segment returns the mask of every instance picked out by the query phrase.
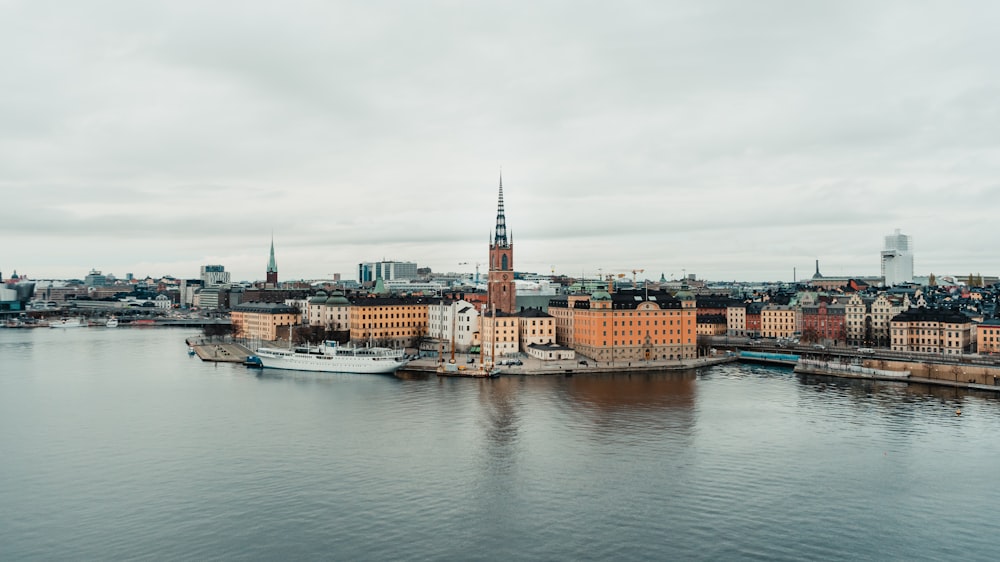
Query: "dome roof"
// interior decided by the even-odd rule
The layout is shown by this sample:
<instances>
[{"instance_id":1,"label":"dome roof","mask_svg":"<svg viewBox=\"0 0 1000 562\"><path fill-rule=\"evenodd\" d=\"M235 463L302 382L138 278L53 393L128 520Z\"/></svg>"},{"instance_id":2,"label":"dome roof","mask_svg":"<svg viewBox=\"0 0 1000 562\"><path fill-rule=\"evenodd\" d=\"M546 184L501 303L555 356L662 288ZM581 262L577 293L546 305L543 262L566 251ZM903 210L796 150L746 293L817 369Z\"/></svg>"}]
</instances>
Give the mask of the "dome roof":
<instances>
[{"instance_id":1,"label":"dome roof","mask_svg":"<svg viewBox=\"0 0 1000 562\"><path fill-rule=\"evenodd\" d=\"M327 305L351 305L350 301L346 298L342 292L338 291L335 291L331 293L329 298L325 301Z\"/></svg>"},{"instance_id":2,"label":"dome roof","mask_svg":"<svg viewBox=\"0 0 1000 562\"><path fill-rule=\"evenodd\" d=\"M309 301L310 304L322 304L326 302L327 298L327 294L321 290L316 293Z\"/></svg>"},{"instance_id":3,"label":"dome roof","mask_svg":"<svg viewBox=\"0 0 1000 562\"><path fill-rule=\"evenodd\" d=\"M684 301L693 300L696 298L691 292L684 290L679 290L674 296L676 299Z\"/></svg>"},{"instance_id":4,"label":"dome roof","mask_svg":"<svg viewBox=\"0 0 1000 562\"><path fill-rule=\"evenodd\" d=\"M609 293L605 291L596 291L591 295L591 300L598 300L602 301L607 300L611 300L611 297Z\"/></svg>"}]
</instances>

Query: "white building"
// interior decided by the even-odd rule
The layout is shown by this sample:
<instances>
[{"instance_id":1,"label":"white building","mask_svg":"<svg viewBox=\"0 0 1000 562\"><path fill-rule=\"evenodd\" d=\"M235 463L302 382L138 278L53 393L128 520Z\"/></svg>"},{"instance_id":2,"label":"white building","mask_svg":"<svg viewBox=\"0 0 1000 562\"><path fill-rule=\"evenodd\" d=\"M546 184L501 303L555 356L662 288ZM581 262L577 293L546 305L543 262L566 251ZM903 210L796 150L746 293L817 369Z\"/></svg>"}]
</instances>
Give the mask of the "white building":
<instances>
[{"instance_id":1,"label":"white building","mask_svg":"<svg viewBox=\"0 0 1000 562\"><path fill-rule=\"evenodd\" d=\"M226 284L230 284L230 273L225 271L224 266L220 265L203 265L200 269L200 278L205 286L213 286Z\"/></svg>"},{"instance_id":2,"label":"white building","mask_svg":"<svg viewBox=\"0 0 1000 562\"><path fill-rule=\"evenodd\" d=\"M455 345L456 351L465 352L472 346L479 328L479 314L474 305L463 300L456 301L443 301L437 304L428 304L428 337L445 342L450 342L454 334Z\"/></svg>"},{"instance_id":3,"label":"white building","mask_svg":"<svg viewBox=\"0 0 1000 562\"><path fill-rule=\"evenodd\" d=\"M372 282L378 279L383 279L384 281L397 280L408 280L417 278L417 264L413 262L380 261L359 263L358 276L359 283Z\"/></svg>"},{"instance_id":4,"label":"white building","mask_svg":"<svg viewBox=\"0 0 1000 562\"><path fill-rule=\"evenodd\" d=\"M893 286L903 283L913 283L913 258L911 242L909 236L901 234L898 228L894 233L885 237L884 248L881 254L881 271L885 286Z\"/></svg>"}]
</instances>

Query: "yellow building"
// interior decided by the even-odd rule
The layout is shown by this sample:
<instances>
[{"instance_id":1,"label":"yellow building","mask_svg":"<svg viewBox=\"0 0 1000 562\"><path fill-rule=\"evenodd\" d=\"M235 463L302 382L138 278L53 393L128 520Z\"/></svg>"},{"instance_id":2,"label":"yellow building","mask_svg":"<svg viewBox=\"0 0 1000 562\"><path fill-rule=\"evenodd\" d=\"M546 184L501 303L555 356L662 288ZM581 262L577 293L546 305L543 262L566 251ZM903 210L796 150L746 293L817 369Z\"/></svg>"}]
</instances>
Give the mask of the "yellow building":
<instances>
[{"instance_id":1,"label":"yellow building","mask_svg":"<svg viewBox=\"0 0 1000 562\"><path fill-rule=\"evenodd\" d=\"M519 323L520 317L497 311L495 317L491 311L487 311L480 316L481 352L484 358L498 360L505 355L517 353L520 348L519 338L520 334Z\"/></svg>"},{"instance_id":2,"label":"yellow building","mask_svg":"<svg viewBox=\"0 0 1000 562\"><path fill-rule=\"evenodd\" d=\"M797 311L794 306L767 304L761 311L761 336L767 338L789 338L794 336L799 330L797 315Z\"/></svg>"},{"instance_id":3,"label":"yellow building","mask_svg":"<svg viewBox=\"0 0 1000 562\"><path fill-rule=\"evenodd\" d=\"M950 310L930 309L921 307L910 309L894 317L891 321L891 351L931 353L953 355L971 352L972 334L972 321L960 312Z\"/></svg>"},{"instance_id":4,"label":"yellow building","mask_svg":"<svg viewBox=\"0 0 1000 562\"><path fill-rule=\"evenodd\" d=\"M519 343L522 351L526 351L526 347L536 344L556 344L556 330L555 326L556 320L554 316L535 308L522 309L518 314L519 322Z\"/></svg>"},{"instance_id":5,"label":"yellow building","mask_svg":"<svg viewBox=\"0 0 1000 562\"><path fill-rule=\"evenodd\" d=\"M377 298L357 299L350 308L350 324L351 341L358 344L372 343L374 345L397 348L410 347L417 345L419 339L427 335L428 325L428 300L421 298Z\"/></svg>"},{"instance_id":6,"label":"yellow building","mask_svg":"<svg viewBox=\"0 0 1000 562\"><path fill-rule=\"evenodd\" d=\"M694 296L683 290L673 296L666 292L621 291L613 295L604 291L598 291L586 298L573 301L557 299L550 302L549 313L561 308L569 310L572 317L572 341L564 344L575 349L577 353L599 361L679 360L696 358L696 305ZM557 339L559 330L557 323Z\"/></svg>"},{"instance_id":7,"label":"yellow building","mask_svg":"<svg viewBox=\"0 0 1000 562\"><path fill-rule=\"evenodd\" d=\"M290 339L290 327L300 324L301 312L294 308L284 304L274 303L245 303L236 306L231 312L231 321L233 326L234 336L242 338L251 338L269 341L274 341L278 339Z\"/></svg>"}]
</instances>

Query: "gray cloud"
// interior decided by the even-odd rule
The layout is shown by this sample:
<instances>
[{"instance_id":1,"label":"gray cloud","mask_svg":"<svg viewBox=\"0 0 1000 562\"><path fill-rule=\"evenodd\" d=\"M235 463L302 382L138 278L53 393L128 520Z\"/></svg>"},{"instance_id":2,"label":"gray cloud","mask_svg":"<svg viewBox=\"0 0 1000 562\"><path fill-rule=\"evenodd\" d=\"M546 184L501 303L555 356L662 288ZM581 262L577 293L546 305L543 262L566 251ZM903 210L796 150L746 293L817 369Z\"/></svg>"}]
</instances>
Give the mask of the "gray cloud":
<instances>
[{"instance_id":1,"label":"gray cloud","mask_svg":"<svg viewBox=\"0 0 1000 562\"><path fill-rule=\"evenodd\" d=\"M36 276L82 276L91 266L119 273L194 275L200 263L224 262L238 278L261 278L273 229L283 278L352 274L357 262L391 256L446 270L484 259L495 210L497 173L503 165L510 229L514 231L519 269L575 273L624 268L678 274L683 270L712 278L785 279L811 270L815 258L844 273L877 275L881 237L898 227L914 237L918 272L998 271L987 229L998 201L1000 82L993 25L998 7L976 3L841 2L826 4L791 2L547 2L534 4L426 2L299 2L221 5L186 2L41 2L6 4L0 9L0 49L9 54L0 77L0 186L7 207L0 234L14 241L0 257L0 272L15 268Z\"/></svg>"}]
</instances>

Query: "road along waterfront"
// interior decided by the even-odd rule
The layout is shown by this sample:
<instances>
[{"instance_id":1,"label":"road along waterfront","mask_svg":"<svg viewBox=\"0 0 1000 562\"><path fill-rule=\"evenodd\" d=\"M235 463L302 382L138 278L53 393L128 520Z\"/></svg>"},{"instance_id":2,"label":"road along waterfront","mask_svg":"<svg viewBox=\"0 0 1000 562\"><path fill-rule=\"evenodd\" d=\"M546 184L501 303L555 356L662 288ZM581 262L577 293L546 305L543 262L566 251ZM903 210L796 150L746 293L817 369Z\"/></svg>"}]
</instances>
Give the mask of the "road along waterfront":
<instances>
[{"instance_id":1,"label":"road along waterfront","mask_svg":"<svg viewBox=\"0 0 1000 562\"><path fill-rule=\"evenodd\" d=\"M646 559L830 559L985 560L994 558L996 506L1000 497L991 477L1000 460L994 434L1000 425L1000 402L995 395L960 390L792 374L791 370L731 363L702 370L546 377L508 376L494 380L446 379L423 375L334 375L251 369L189 357L183 339L196 333L182 329L90 330L0 330L0 446L4 452L0 475L0 558L22 560L151 558L170 559L524 559L569 560Z\"/></svg>"}]
</instances>

